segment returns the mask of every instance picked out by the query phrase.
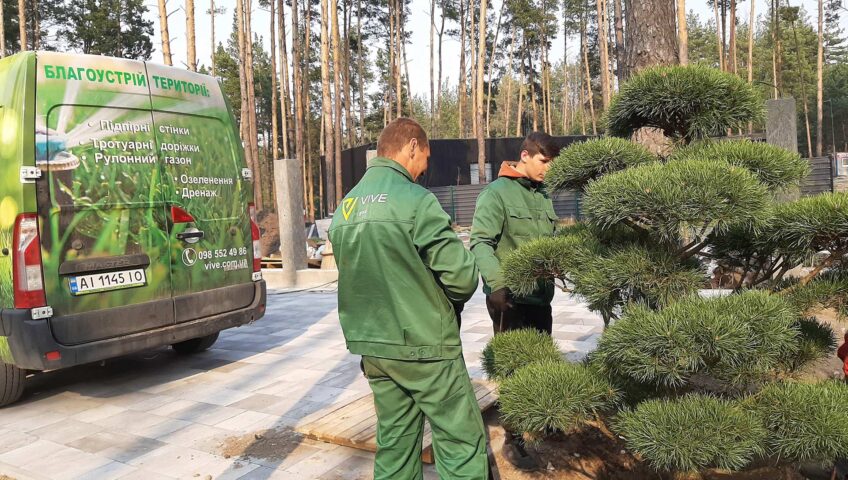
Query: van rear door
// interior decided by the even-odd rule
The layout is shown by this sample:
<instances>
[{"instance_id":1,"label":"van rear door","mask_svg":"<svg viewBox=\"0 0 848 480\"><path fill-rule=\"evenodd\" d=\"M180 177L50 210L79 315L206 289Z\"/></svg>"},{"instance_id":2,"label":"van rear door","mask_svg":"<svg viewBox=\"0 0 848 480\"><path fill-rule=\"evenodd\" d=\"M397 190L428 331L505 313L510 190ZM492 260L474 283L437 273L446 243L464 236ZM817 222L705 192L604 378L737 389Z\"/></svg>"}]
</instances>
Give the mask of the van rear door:
<instances>
[{"instance_id":1,"label":"van rear door","mask_svg":"<svg viewBox=\"0 0 848 480\"><path fill-rule=\"evenodd\" d=\"M211 77L148 63L155 138L165 174L165 192L172 224L169 241L176 323L247 307L253 300L252 261L253 257L250 220L247 209L252 197L252 183L245 179L247 175L243 151L228 107L216 81Z\"/></svg>"},{"instance_id":2,"label":"van rear door","mask_svg":"<svg viewBox=\"0 0 848 480\"><path fill-rule=\"evenodd\" d=\"M163 179L164 170L159 159L150 102L148 79L144 63L96 56L45 53L37 54L36 132L36 163L44 173L37 183L45 286L47 302L53 308L52 331L57 341L63 344L79 344L173 324L174 318L169 252L171 248Z\"/></svg>"}]
</instances>

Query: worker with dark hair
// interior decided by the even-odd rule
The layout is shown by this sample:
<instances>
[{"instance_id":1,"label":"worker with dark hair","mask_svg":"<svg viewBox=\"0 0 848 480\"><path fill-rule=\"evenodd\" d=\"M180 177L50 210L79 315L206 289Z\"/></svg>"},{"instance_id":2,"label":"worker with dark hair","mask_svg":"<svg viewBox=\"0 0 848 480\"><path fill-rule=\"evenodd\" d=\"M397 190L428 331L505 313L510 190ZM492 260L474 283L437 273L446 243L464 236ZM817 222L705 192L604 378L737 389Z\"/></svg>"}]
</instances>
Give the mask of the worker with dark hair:
<instances>
[{"instance_id":1,"label":"worker with dark hair","mask_svg":"<svg viewBox=\"0 0 848 480\"><path fill-rule=\"evenodd\" d=\"M559 155L560 147L549 134L534 131L522 142L518 162L503 162L497 179L485 188L478 198L472 225L470 246L483 279L488 311L492 320L495 334L515 329L532 328L548 334L552 332L552 312L551 305L554 289L552 282L540 281L535 291L523 296L514 295L504 283L500 269L503 258L524 242L554 233L557 218L550 198L544 188L543 181L551 161ZM503 456L518 468L528 470L537 469L536 461L528 455L521 437L508 432Z\"/></svg>"},{"instance_id":2,"label":"worker with dark hair","mask_svg":"<svg viewBox=\"0 0 848 480\"><path fill-rule=\"evenodd\" d=\"M475 293L478 283L478 272L472 256L451 228L451 222L433 194L414 182L427 169L430 150L425 131L413 119L397 118L384 129L377 143L377 157L371 160L364 176L338 206L329 233L339 269L339 317L349 352L363 356L362 365L372 391L378 420L374 480L419 480L423 478L421 459L425 415L430 421L437 472L444 479L486 480L489 476L485 428L463 357L456 311Z\"/></svg>"}]
</instances>

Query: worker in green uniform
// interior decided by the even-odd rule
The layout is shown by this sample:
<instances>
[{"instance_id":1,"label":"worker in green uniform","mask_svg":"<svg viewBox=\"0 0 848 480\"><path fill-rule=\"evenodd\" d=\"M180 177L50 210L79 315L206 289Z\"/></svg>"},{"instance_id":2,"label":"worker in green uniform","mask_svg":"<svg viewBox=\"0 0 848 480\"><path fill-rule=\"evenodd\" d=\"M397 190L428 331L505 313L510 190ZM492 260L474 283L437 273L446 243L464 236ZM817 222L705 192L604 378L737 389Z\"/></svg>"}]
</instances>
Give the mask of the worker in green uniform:
<instances>
[{"instance_id":1,"label":"worker in green uniform","mask_svg":"<svg viewBox=\"0 0 848 480\"><path fill-rule=\"evenodd\" d=\"M515 296L504 283L501 273L501 260L524 242L554 233L557 218L552 203L542 183L551 161L559 155L559 146L550 135L540 132L533 132L522 142L518 162L503 162L497 179L487 186L478 197L472 224L470 246L484 281L487 308L493 323L494 333L525 328L533 328L551 335L552 328L552 314L551 303L555 287L548 281L539 281L536 290L527 295ZM537 468L535 460L527 454L521 436L507 433L503 456L518 468L529 470Z\"/></svg>"},{"instance_id":2,"label":"worker in green uniform","mask_svg":"<svg viewBox=\"0 0 848 480\"><path fill-rule=\"evenodd\" d=\"M489 473L484 425L463 358L456 309L471 297L478 286L478 273L474 259L451 229L451 222L433 194L414 182L427 168L430 151L427 136L419 124L408 118L397 118L383 130L377 144L377 157L371 160L363 177L337 207L329 232L339 271L339 317L349 352L363 356L363 367L373 393L378 422L374 479L379 480L417 480L423 478L421 459L424 418L430 419L436 468L441 478L487 480Z\"/></svg>"}]
</instances>

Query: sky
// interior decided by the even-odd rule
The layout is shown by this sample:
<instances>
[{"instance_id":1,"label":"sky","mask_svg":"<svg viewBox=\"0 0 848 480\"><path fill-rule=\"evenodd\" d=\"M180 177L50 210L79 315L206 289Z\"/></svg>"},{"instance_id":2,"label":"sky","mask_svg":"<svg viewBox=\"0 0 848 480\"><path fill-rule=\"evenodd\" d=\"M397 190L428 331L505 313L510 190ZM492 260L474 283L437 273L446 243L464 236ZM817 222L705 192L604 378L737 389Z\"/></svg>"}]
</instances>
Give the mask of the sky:
<instances>
[{"instance_id":1,"label":"sky","mask_svg":"<svg viewBox=\"0 0 848 480\"><path fill-rule=\"evenodd\" d=\"M406 46L409 65L410 86L414 95L429 96L429 61L430 49L429 30L430 0L411 0L411 18L406 27L411 33L411 43ZM180 0L170 0L168 5L172 55L175 66L185 66L186 58L185 14ZM197 58L199 63L210 65L211 45L211 17L207 13L210 0L195 0ZM451 84L455 84L459 62L459 40L445 37L443 41L443 61L444 75ZM216 0L216 6L226 9L224 14L216 17L216 42L226 42L230 32L236 0ZM266 49L270 49L268 34L270 27L270 12L258 8L258 1L254 0L254 12L252 22L254 31L264 38ZM155 62L162 62L158 12L155 2L148 0L149 10L148 17L154 24L154 52L151 59ZM712 5L705 0L687 1L687 10L693 10L703 21L713 17ZM563 58L563 44L560 30L558 40L553 40L549 58L554 63ZM787 0L790 6L803 6L811 16L815 17L817 10L817 0ZM751 4L746 2L738 7L740 21L747 23ZM568 59L576 59L579 44L569 39ZM764 0L756 0L755 6L761 16L769 3ZM842 28L848 31L848 12L840 20ZM499 11L502 0L492 0L494 11ZM287 7L286 20L290 25L291 18ZM290 32L287 44L291 48ZM495 24L489 27L494 30Z\"/></svg>"}]
</instances>

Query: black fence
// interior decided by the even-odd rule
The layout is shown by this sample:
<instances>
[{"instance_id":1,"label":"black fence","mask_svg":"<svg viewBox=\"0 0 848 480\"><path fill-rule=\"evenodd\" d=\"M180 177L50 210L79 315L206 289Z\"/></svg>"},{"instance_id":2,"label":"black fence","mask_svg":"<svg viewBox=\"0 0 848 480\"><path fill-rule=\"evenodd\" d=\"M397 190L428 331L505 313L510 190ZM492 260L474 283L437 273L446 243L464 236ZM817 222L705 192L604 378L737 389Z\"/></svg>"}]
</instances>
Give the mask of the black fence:
<instances>
[{"instance_id":1,"label":"black fence","mask_svg":"<svg viewBox=\"0 0 848 480\"><path fill-rule=\"evenodd\" d=\"M833 163L830 157L818 157L809 159L810 163L811 171L810 175L801 183L801 195L808 196L832 191L833 187L833 180L834 172L832 171Z\"/></svg>"},{"instance_id":2,"label":"black fence","mask_svg":"<svg viewBox=\"0 0 848 480\"><path fill-rule=\"evenodd\" d=\"M472 220L477 198L485 185L471 185L470 167L477 163L477 144L475 139L430 140L431 154L428 171L418 182L432 191L456 225L469 226ZM808 196L832 191L833 175L831 157L810 158L811 174L801 183L801 195ZM342 173L344 193L348 193L366 172L366 152L377 148L374 143L342 151ZM516 159L523 137L485 139L486 157L491 164L492 174L495 178L502 162ZM554 208L559 218L581 219L581 200L578 192L566 191L553 195ZM553 137L563 146L590 138L581 136Z\"/></svg>"},{"instance_id":3,"label":"black fence","mask_svg":"<svg viewBox=\"0 0 848 480\"><path fill-rule=\"evenodd\" d=\"M478 150L476 139L438 139L430 141L431 153L428 170L417 182L428 188L467 185L471 184L470 166L477 163ZM376 143L343 150L341 160L343 189L346 195L365 173L367 151L376 149ZM496 177L502 161L517 160L523 137L512 137L508 138L490 138L485 140L486 159L491 165L492 175ZM590 138L585 136L562 136L553 138L561 147Z\"/></svg>"}]
</instances>

